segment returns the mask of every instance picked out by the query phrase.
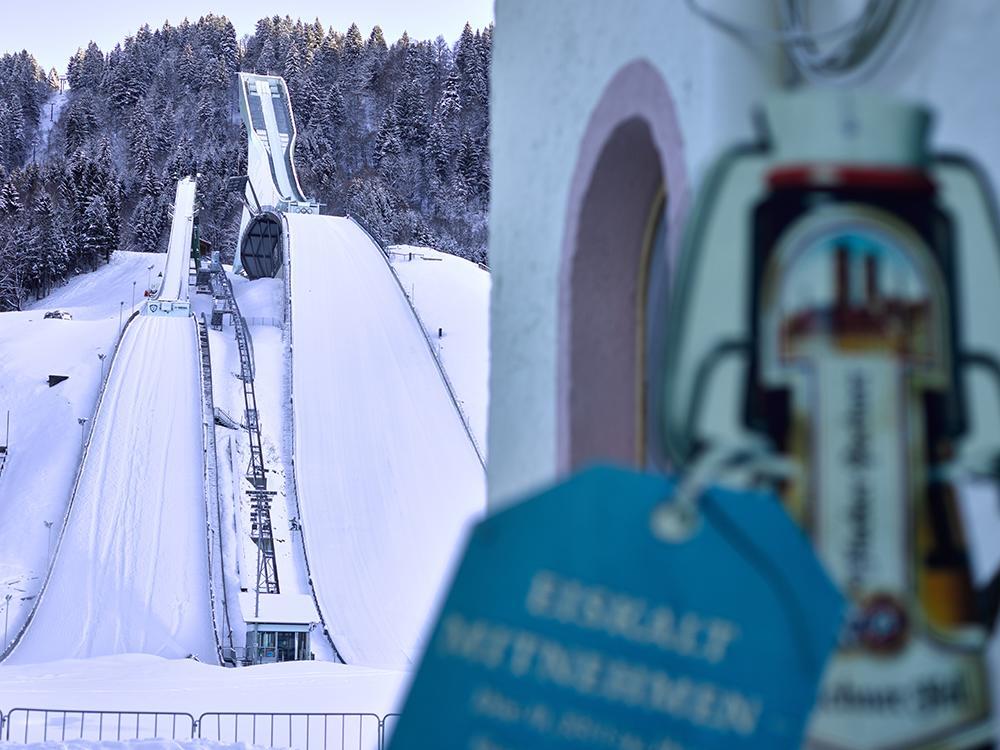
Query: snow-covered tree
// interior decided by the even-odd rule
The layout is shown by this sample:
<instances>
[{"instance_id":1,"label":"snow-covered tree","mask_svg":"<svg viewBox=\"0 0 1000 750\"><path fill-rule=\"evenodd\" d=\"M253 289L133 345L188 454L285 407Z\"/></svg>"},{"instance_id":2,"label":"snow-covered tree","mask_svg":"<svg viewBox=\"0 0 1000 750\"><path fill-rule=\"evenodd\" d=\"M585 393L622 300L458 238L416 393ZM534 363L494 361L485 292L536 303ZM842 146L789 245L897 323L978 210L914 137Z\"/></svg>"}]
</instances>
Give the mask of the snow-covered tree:
<instances>
[{"instance_id":1,"label":"snow-covered tree","mask_svg":"<svg viewBox=\"0 0 1000 750\"><path fill-rule=\"evenodd\" d=\"M96 266L100 258L107 262L113 249L114 241L112 228L109 219L109 213L107 205L103 197L98 195L90 198L85 209L82 242L83 258L92 267Z\"/></svg>"}]
</instances>

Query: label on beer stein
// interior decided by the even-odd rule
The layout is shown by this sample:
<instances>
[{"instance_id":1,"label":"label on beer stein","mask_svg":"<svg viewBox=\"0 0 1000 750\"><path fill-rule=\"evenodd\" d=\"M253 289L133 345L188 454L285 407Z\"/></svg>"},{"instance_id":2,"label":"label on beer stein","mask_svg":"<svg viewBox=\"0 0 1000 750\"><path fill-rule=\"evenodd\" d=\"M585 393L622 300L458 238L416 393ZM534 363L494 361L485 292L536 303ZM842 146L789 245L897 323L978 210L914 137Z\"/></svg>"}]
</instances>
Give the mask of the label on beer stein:
<instances>
[{"instance_id":1,"label":"label on beer stein","mask_svg":"<svg viewBox=\"0 0 1000 750\"><path fill-rule=\"evenodd\" d=\"M825 567L850 602L841 648L829 664L809 731L809 747L842 750L982 747L992 737L989 724L990 703L984 655L988 635L976 607L955 487L946 469L954 450L941 425L953 378L947 288L944 275L923 239L890 214L867 206L842 204L813 210L788 229L777 244L762 280L759 306L761 382L772 393L788 393L786 455L802 469L785 487L782 498L794 518L808 532Z\"/></svg>"}]
</instances>

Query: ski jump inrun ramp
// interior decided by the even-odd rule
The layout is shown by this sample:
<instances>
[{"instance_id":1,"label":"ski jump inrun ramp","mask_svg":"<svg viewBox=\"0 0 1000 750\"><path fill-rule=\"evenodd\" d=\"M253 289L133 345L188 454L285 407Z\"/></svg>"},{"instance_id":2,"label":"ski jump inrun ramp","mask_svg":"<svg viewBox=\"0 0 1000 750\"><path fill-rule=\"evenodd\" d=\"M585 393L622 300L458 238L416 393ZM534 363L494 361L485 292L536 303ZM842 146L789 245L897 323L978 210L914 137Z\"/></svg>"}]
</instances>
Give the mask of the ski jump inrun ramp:
<instances>
[{"instance_id":1,"label":"ski jump inrun ramp","mask_svg":"<svg viewBox=\"0 0 1000 750\"><path fill-rule=\"evenodd\" d=\"M458 408L414 312L383 253L365 231L350 218L316 215L315 205L303 198L293 166L295 127L283 79L241 73L241 104L249 136L247 203L260 202L262 212L245 211L241 260L246 249L256 270L267 269L286 278L295 488L310 579L321 615L340 654L346 663L395 668L411 667L420 654L423 631L467 522L482 513L485 505L485 471ZM257 231L254 225L267 223L273 228Z\"/></svg>"},{"instance_id":2,"label":"ski jump inrun ramp","mask_svg":"<svg viewBox=\"0 0 1000 750\"><path fill-rule=\"evenodd\" d=\"M218 650L212 621L206 541L206 513L204 497L201 395L196 327L188 312L187 276L195 195L195 181L185 178L178 185L164 278L157 295L127 324L109 369L55 553L36 604L7 654L6 663L25 663L136 652L175 657L194 655L203 661L218 663Z\"/></svg>"}]
</instances>

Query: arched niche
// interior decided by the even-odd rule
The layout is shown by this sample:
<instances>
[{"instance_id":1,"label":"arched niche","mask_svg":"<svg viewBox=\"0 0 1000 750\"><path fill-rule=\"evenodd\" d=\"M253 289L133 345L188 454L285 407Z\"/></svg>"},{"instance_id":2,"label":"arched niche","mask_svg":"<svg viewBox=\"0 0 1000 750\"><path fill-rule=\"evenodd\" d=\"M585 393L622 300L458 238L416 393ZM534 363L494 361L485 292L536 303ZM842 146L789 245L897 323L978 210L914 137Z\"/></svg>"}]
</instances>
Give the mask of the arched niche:
<instances>
[{"instance_id":1,"label":"arched niche","mask_svg":"<svg viewBox=\"0 0 1000 750\"><path fill-rule=\"evenodd\" d=\"M570 190L562 251L559 293L557 466L562 474L598 460L643 466L656 451L650 444L650 396L657 388L650 388L650 348L655 347L679 236L680 219L689 199L681 136L673 102L663 78L651 64L640 59L624 66L609 82L591 116L582 140Z\"/></svg>"}]
</instances>

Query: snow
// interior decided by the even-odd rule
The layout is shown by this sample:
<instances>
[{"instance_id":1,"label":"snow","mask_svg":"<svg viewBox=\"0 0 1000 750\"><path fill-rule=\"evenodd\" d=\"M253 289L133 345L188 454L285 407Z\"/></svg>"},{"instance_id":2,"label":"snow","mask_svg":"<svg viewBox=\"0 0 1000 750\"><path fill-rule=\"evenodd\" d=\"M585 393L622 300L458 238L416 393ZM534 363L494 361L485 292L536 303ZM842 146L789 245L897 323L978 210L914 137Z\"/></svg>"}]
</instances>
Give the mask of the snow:
<instances>
[{"instance_id":1,"label":"snow","mask_svg":"<svg viewBox=\"0 0 1000 750\"><path fill-rule=\"evenodd\" d=\"M392 267L415 309L454 388L459 404L479 447L485 451L488 402L489 352L489 299L491 282L489 272L468 260L432 249L412 246L391 246L389 250Z\"/></svg>"},{"instance_id":2,"label":"snow","mask_svg":"<svg viewBox=\"0 0 1000 750\"><path fill-rule=\"evenodd\" d=\"M157 299L166 300L188 300L188 274L190 263L196 184L192 178L184 178L177 183L172 221L167 253L167 260L162 283L157 294Z\"/></svg>"},{"instance_id":3,"label":"snow","mask_svg":"<svg viewBox=\"0 0 1000 750\"><path fill-rule=\"evenodd\" d=\"M234 293L243 316L248 319L255 364L255 390L269 490L276 492L271 504L271 518L280 595L262 595L261 603L279 621L319 622L305 565L300 535L290 527L290 519L297 518L293 488L286 478L291 470L285 448L291 444L286 432L289 422L287 405L288 401L282 325L285 291L281 279L259 279L252 282L241 276L231 276ZM232 564L239 566L241 586L247 590L240 598L242 617L253 621L257 550L246 531L250 527L250 507L245 492L251 484L242 476L250 458L246 430L231 431L218 428L220 472L224 487L224 501L238 510L241 530L236 540ZM242 383L236 379L240 366L233 328L227 323L221 332L209 331L213 365L213 382L216 404L238 420L244 420L244 401ZM335 659L332 647L318 628L311 637L311 648L317 659ZM193 306L197 309L202 301L196 296ZM303 614L307 605L310 616Z\"/></svg>"},{"instance_id":4,"label":"snow","mask_svg":"<svg viewBox=\"0 0 1000 750\"><path fill-rule=\"evenodd\" d=\"M119 314L128 315L134 281L139 307L147 279L161 269L165 256L119 252L113 255L110 263L91 273L77 277L25 311L0 313L0 430L8 409L11 413L10 454L0 480L0 605L8 592L12 595L9 612L5 612L9 634L17 633L40 587L48 563L50 534L53 546L60 528L81 455L82 433L78 418L93 418L102 369L98 354L110 355L118 332ZM72 312L73 320L45 320L42 313L56 309ZM69 379L50 389L45 382L49 374L69 375ZM106 372L111 360L105 359L103 368Z\"/></svg>"},{"instance_id":5,"label":"snow","mask_svg":"<svg viewBox=\"0 0 1000 750\"><path fill-rule=\"evenodd\" d=\"M113 319L117 325L120 303L124 302L124 311L126 315L133 309L137 309L144 300L143 292L148 283L156 286L158 274L162 273L167 255L121 251L116 251L111 257L110 263L92 272L75 277L64 286L56 289L45 298L31 305L29 309L46 310L59 309L72 311L75 320L88 320ZM16 313L6 313L2 315L16 315ZM135 286L133 295L133 281Z\"/></svg>"},{"instance_id":6,"label":"snow","mask_svg":"<svg viewBox=\"0 0 1000 750\"><path fill-rule=\"evenodd\" d=\"M418 324L379 250L356 224L344 218L288 215L292 332L292 385L296 479L303 534L319 606L337 648L348 663L395 668L411 668L419 656L423 633L469 523L483 512L485 503L485 473Z\"/></svg>"},{"instance_id":7,"label":"snow","mask_svg":"<svg viewBox=\"0 0 1000 750\"><path fill-rule=\"evenodd\" d=\"M62 112L68 100L68 91L53 92L41 107L39 125L33 147L36 158L40 161L44 161L47 153L52 131Z\"/></svg>"},{"instance_id":8,"label":"snow","mask_svg":"<svg viewBox=\"0 0 1000 750\"><path fill-rule=\"evenodd\" d=\"M254 590L239 593L243 612L247 613L246 618L247 622L252 622L286 624L309 624L318 623L319 619L312 596L308 594L295 594L283 593L275 595L262 593L259 598L259 615L253 616L257 607L256 594Z\"/></svg>"},{"instance_id":9,"label":"snow","mask_svg":"<svg viewBox=\"0 0 1000 750\"><path fill-rule=\"evenodd\" d=\"M128 328L111 371L87 457L67 523L57 547L52 573L21 642L14 649L6 662L17 664L120 653L142 652L179 657L193 653L203 660L217 659L209 604L205 509L202 480L202 441L198 355L192 319L139 316Z\"/></svg>"},{"instance_id":10,"label":"snow","mask_svg":"<svg viewBox=\"0 0 1000 750\"><path fill-rule=\"evenodd\" d=\"M191 659L166 659L150 655L132 654L81 660L61 660L42 665L0 665L0 709L6 712L17 706L67 708L84 710L161 711L192 713L197 718L202 712L370 712L382 715L398 709L410 676L405 672L344 665L321 661L287 662L232 669L201 663Z\"/></svg>"}]
</instances>

